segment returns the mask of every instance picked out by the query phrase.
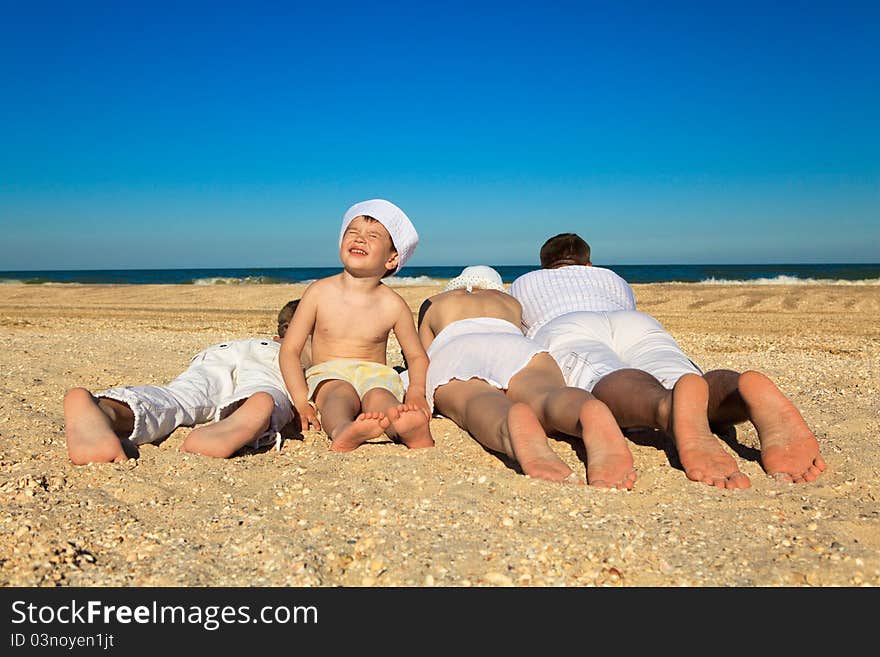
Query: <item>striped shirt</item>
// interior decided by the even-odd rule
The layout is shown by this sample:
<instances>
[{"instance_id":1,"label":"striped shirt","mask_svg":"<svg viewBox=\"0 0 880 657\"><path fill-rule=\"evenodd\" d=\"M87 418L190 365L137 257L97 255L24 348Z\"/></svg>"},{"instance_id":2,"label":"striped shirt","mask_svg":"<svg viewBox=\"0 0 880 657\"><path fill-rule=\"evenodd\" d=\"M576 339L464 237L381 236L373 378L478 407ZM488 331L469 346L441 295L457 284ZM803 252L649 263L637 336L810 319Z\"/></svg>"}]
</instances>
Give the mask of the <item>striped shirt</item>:
<instances>
[{"instance_id":1,"label":"striped shirt","mask_svg":"<svg viewBox=\"0 0 880 657\"><path fill-rule=\"evenodd\" d=\"M528 337L533 337L536 332L549 321L567 313L586 311L603 312L625 310L635 310L635 297L632 289L624 279L609 269L593 266L572 265L554 269L543 269L530 272L519 277L512 283L509 292L522 304L522 323Z\"/></svg>"}]
</instances>

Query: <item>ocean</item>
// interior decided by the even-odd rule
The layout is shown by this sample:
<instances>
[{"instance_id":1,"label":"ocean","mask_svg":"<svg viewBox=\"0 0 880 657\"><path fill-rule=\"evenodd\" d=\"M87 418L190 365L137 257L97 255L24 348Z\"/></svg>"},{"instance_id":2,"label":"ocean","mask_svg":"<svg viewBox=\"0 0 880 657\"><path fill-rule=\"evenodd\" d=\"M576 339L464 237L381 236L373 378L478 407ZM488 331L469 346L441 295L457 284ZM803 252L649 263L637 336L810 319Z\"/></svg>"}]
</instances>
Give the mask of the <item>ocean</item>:
<instances>
[{"instance_id":1,"label":"ocean","mask_svg":"<svg viewBox=\"0 0 880 657\"><path fill-rule=\"evenodd\" d=\"M729 264L598 265L611 269L631 283L763 284L791 284L880 285L880 263L856 264ZM130 285L153 284L212 285L307 283L339 272L341 267L297 267L289 268L150 269L10 271L0 271L0 284L109 284ZM405 267L396 276L385 280L391 286L432 285L458 276L463 266L439 266ZM500 265L495 267L507 284L524 273L538 269L539 265Z\"/></svg>"}]
</instances>

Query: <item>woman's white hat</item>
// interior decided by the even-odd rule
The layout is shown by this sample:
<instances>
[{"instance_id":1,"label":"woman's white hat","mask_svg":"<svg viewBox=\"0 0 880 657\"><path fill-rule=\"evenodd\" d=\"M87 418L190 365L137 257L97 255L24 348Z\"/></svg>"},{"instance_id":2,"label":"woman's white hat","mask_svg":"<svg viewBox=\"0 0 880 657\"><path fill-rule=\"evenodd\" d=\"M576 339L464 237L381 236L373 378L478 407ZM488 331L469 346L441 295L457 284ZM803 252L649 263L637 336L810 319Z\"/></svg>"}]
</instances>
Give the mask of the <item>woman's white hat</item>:
<instances>
[{"instance_id":1,"label":"woman's white hat","mask_svg":"<svg viewBox=\"0 0 880 657\"><path fill-rule=\"evenodd\" d=\"M362 215L372 217L381 223L388 231L398 254L398 265L393 274L397 273L413 254L419 241L418 233L407 215L397 206L387 200L379 199L373 199L353 204L345 214L342 222L339 244L342 245L342 241L345 231L353 219Z\"/></svg>"},{"instance_id":2,"label":"woman's white hat","mask_svg":"<svg viewBox=\"0 0 880 657\"><path fill-rule=\"evenodd\" d=\"M459 276L449 281L445 288L445 292L456 289L466 289L470 293L474 288L481 289L491 289L506 292L501 276L496 270L488 266L482 265L477 265L464 268Z\"/></svg>"}]
</instances>

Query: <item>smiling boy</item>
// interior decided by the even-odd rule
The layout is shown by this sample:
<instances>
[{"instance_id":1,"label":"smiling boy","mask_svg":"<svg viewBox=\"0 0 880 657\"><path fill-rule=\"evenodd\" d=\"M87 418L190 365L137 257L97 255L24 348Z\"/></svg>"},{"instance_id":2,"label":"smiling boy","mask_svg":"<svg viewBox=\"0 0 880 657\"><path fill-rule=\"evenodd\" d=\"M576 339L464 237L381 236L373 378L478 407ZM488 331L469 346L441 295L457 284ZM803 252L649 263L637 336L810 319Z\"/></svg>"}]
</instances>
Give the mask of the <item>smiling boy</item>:
<instances>
[{"instance_id":1,"label":"smiling boy","mask_svg":"<svg viewBox=\"0 0 880 657\"><path fill-rule=\"evenodd\" d=\"M396 274L413 253L418 243L418 234L406 214L391 202L379 198L354 204L345 214L340 233L339 256L344 268L340 274L317 280L307 288L282 344L279 360L282 375L305 431L310 425L328 433L333 451L350 451L383 433L411 448L431 447L434 443L429 430L430 412L425 396L425 382L428 359L418 337L410 308L402 297L381 281L384 277ZM408 365L410 381L406 394L399 375L386 361L387 341L392 330L395 334ZM312 339L312 366L304 373L298 365L302 348L310 335ZM311 402L315 404L320 417L319 422Z\"/></svg>"}]
</instances>

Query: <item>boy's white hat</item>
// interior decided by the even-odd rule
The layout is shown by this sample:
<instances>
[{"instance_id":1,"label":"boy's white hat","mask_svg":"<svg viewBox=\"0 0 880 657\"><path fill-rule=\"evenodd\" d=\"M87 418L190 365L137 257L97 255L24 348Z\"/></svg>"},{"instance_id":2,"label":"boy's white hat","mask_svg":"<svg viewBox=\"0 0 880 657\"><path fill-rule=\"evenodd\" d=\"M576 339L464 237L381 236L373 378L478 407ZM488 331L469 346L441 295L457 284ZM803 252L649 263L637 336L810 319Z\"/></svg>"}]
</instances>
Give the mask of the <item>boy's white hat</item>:
<instances>
[{"instance_id":1,"label":"boy's white hat","mask_svg":"<svg viewBox=\"0 0 880 657\"><path fill-rule=\"evenodd\" d=\"M353 204L344 215L340 232L340 247L345 231L352 220L361 215L372 217L381 223L388 231L398 254L398 265L393 274L397 273L413 254L419 241L418 233L410 220L402 210L391 202L381 199L373 199Z\"/></svg>"},{"instance_id":2,"label":"boy's white hat","mask_svg":"<svg viewBox=\"0 0 880 657\"><path fill-rule=\"evenodd\" d=\"M481 289L491 289L506 292L501 276L496 270L488 266L482 265L477 265L464 268L459 276L450 280L446 286L445 291L464 288L470 293L474 288Z\"/></svg>"}]
</instances>

